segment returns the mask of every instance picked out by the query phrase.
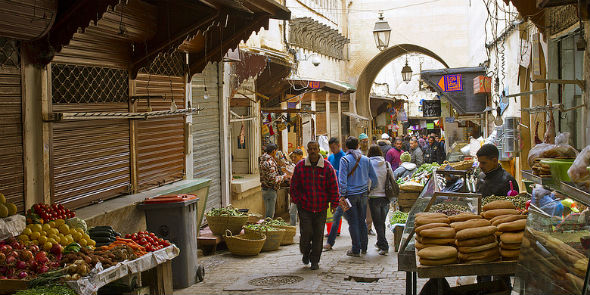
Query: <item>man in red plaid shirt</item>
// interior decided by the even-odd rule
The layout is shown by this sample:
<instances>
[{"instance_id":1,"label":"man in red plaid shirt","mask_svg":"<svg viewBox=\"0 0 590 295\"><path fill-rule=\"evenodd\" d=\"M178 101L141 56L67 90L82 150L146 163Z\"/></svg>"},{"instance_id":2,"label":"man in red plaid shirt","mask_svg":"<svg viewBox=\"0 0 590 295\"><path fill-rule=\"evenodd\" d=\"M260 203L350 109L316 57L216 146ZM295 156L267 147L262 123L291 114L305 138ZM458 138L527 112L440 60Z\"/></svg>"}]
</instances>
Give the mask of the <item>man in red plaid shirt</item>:
<instances>
[{"instance_id":1,"label":"man in red plaid shirt","mask_svg":"<svg viewBox=\"0 0 590 295\"><path fill-rule=\"evenodd\" d=\"M290 192L292 198L292 202L297 205L300 222L300 250L303 255L302 261L306 266L311 260L311 269L315 270L319 268L319 263L323 245L323 232L326 219L327 209L331 203L332 213L339 204L339 198L338 185L335 171L329 162L321 157L318 141L310 141L307 146L308 157L298 163L295 168L291 181Z\"/></svg>"}]
</instances>

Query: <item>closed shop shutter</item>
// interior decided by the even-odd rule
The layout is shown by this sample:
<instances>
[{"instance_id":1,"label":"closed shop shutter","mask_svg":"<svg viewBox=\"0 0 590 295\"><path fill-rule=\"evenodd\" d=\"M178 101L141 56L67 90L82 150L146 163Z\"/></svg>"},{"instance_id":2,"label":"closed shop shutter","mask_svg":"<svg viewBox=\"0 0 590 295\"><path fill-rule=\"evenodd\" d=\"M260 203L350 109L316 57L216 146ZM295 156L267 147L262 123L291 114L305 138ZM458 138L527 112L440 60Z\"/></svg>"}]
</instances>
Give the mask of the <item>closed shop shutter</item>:
<instances>
[{"instance_id":1,"label":"closed shop shutter","mask_svg":"<svg viewBox=\"0 0 590 295\"><path fill-rule=\"evenodd\" d=\"M15 203L21 213L24 209L24 183L23 150L22 114L21 77L21 70L19 66L17 43L9 39L0 38L0 193L4 194L9 202Z\"/></svg>"},{"instance_id":2,"label":"closed shop shutter","mask_svg":"<svg viewBox=\"0 0 590 295\"><path fill-rule=\"evenodd\" d=\"M183 179L185 172L185 159L184 148L185 144L184 127L185 120L183 114L169 117L136 121L136 140L138 183L139 191ZM135 94L142 96L150 95L149 105L153 111L170 110L173 98L178 109L184 108L185 102L185 85L183 77L174 76L154 75L139 73L136 81ZM148 111L148 99L141 99L136 102L137 111L141 112Z\"/></svg>"},{"instance_id":3,"label":"closed shop shutter","mask_svg":"<svg viewBox=\"0 0 590 295\"><path fill-rule=\"evenodd\" d=\"M192 100L193 106L205 109L198 114L193 115L192 131L193 139L194 178L204 178L212 180L211 181L206 209L222 206L221 195L221 163L220 124L219 103L217 79L217 64L209 64L202 73L194 75L192 81ZM204 99L206 84L208 99Z\"/></svg>"},{"instance_id":4,"label":"closed shop shutter","mask_svg":"<svg viewBox=\"0 0 590 295\"><path fill-rule=\"evenodd\" d=\"M130 138L129 121L125 119L119 120L88 120L56 122L52 124L51 154L52 190L52 202L62 203L71 208L78 208L102 200L128 193L130 186ZM51 65L52 77L52 112L127 112L129 108L128 101L129 88L127 70L99 67L55 63Z\"/></svg>"}]
</instances>

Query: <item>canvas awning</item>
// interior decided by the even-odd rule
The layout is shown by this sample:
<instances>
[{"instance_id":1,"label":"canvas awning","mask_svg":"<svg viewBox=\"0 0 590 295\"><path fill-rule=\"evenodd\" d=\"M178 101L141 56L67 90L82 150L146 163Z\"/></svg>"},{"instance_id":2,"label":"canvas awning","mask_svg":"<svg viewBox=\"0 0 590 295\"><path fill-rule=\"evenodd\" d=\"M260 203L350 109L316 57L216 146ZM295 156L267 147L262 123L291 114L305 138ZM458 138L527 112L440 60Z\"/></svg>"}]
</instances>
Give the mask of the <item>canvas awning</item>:
<instances>
[{"instance_id":1,"label":"canvas awning","mask_svg":"<svg viewBox=\"0 0 590 295\"><path fill-rule=\"evenodd\" d=\"M289 78L288 80L293 83L294 83L299 87L306 87L309 89L321 89L330 92L341 94L351 93L356 91L355 87L345 82L325 79L300 78Z\"/></svg>"}]
</instances>

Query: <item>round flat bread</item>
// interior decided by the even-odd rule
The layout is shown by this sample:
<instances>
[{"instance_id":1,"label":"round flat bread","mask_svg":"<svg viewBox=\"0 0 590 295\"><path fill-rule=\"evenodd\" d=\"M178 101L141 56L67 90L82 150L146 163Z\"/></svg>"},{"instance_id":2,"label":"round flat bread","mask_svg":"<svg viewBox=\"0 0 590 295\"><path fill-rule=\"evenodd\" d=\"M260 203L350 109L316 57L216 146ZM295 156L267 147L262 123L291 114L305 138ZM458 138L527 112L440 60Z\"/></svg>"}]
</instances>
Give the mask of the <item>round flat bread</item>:
<instances>
[{"instance_id":1,"label":"round flat bread","mask_svg":"<svg viewBox=\"0 0 590 295\"><path fill-rule=\"evenodd\" d=\"M515 208L514 204L510 201L506 200L496 200L498 201L493 201L483 206L482 210L486 211L498 209L515 209Z\"/></svg>"},{"instance_id":2,"label":"round flat bread","mask_svg":"<svg viewBox=\"0 0 590 295\"><path fill-rule=\"evenodd\" d=\"M486 226L490 226L491 225L490 221L483 219L473 219L471 220L467 220L467 221L451 223L451 227L452 227L457 231L458 231L469 228L474 228Z\"/></svg>"},{"instance_id":3,"label":"round flat bread","mask_svg":"<svg viewBox=\"0 0 590 295\"><path fill-rule=\"evenodd\" d=\"M521 243L523 238L524 232L520 231L522 232L512 232L504 233L500 236L500 240L505 243Z\"/></svg>"},{"instance_id":4,"label":"round flat bread","mask_svg":"<svg viewBox=\"0 0 590 295\"><path fill-rule=\"evenodd\" d=\"M517 250L521 248L521 243L508 243L500 242L500 245L501 249L513 250Z\"/></svg>"},{"instance_id":5,"label":"round flat bread","mask_svg":"<svg viewBox=\"0 0 590 295\"><path fill-rule=\"evenodd\" d=\"M504 232L497 231L495 234L495 236L500 237L503 233Z\"/></svg>"},{"instance_id":6,"label":"round flat bread","mask_svg":"<svg viewBox=\"0 0 590 295\"><path fill-rule=\"evenodd\" d=\"M500 252L502 256L503 257L512 258L516 258L519 256L520 252L520 250L515 250L501 249Z\"/></svg>"},{"instance_id":7,"label":"round flat bread","mask_svg":"<svg viewBox=\"0 0 590 295\"><path fill-rule=\"evenodd\" d=\"M419 261L421 265L430 266L436 266L440 265L453 264L457 262L457 258L456 257L452 257L450 258L443 259L437 260L433 260L429 259L419 258Z\"/></svg>"},{"instance_id":8,"label":"round flat bread","mask_svg":"<svg viewBox=\"0 0 590 295\"><path fill-rule=\"evenodd\" d=\"M490 243L478 246L468 247L459 247L458 250L461 253L469 253L480 252L486 250L492 249L493 248L497 248L498 245L496 241Z\"/></svg>"},{"instance_id":9,"label":"round flat bread","mask_svg":"<svg viewBox=\"0 0 590 295\"><path fill-rule=\"evenodd\" d=\"M453 228L447 227L439 227L435 228L427 229L421 231L420 236L424 237L423 238L427 237L432 238L455 238L455 231Z\"/></svg>"},{"instance_id":10,"label":"round flat bread","mask_svg":"<svg viewBox=\"0 0 590 295\"><path fill-rule=\"evenodd\" d=\"M455 244L459 247L471 247L483 245L491 243L496 241L496 237L493 235L489 235L489 236L471 239L463 240L457 240Z\"/></svg>"},{"instance_id":11,"label":"round flat bread","mask_svg":"<svg viewBox=\"0 0 590 295\"><path fill-rule=\"evenodd\" d=\"M450 221L453 222L460 222L469 220L474 219L480 219L483 217L470 212L466 212L468 213L462 213L452 216L449 217Z\"/></svg>"},{"instance_id":12,"label":"round flat bread","mask_svg":"<svg viewBox=\"0 0 590 295\"><path fill-rule=\"evenodd\" d=\"M458 256L461 261L465 261L480 260L486 259L494 257L495 258L499 258L500 254L499 249L496 247L494 248L478 252L470 253L463 253L459 252Z\"/></svg>"},{"instance_id":13,"label":"round flat bread","mask_svg":"<svg viewBox=\"0 0 590 295\"><path fill-rule=\"evenodd\" d=\"M527 220L525 219L521 219L515 221L503 223L498 226L498 230L504 232L513 232L522 231L525 229Z\"/></svg>"},{"instance_id":14,"label":"round flat bread","mask_svg":"<svg viewBox=\"0 0 590 295\"><path fill-rule=\"evenodd\" d=\"M444 213L428 212L418 212L420 213L416 213L415 216L416 218L421 217L447 217Z\"/></svg>"},{"instance_id":15,"label":"round flat bread","mask_svg":"<svg viewBox=\"0 0 590 295\"><path fill-rule=\"evenodd\" d=\"M454 245L455 243L455 238L435 238L423 237L421 241L420 242L424 244L447 245Z\"/></svg>"},{"instance_id":16,"label":"round flat bread","mask_svg":"<svg viewBox=\"0 0 590 295\"><path fill-rule=\"evenodd\" d=\"M426 248L438 246L442 246L441 245L435 244L424 244L419 242L415 242L415 248L419 250Z\"/></svg>"},{"instance_id":17,"label":"round flat bread","mask_svg":"<svg viewBox=\"0 0 590 295\"><path fill-rule=\"evenodd\" d=\"M527 217L527 215L502 215L496 217L491 220L492 224L496 226L500 225L500 224L528 218Z\"/></svg>"},{"instance_id":18,"label":"round flat bread","mask_svg":"<svg viewBox=\"0 0 590 295\"><path fill-rule=\"evenodd\" d=\"M488 236L494 234L497 230L498 229L494 226L483 226L485 227L472 228L464 229L458 232L457 231L456 238L458 240L463 240L476 238Z\"/></svg>"},{"instance_id":19,"label":"round flat bread","mask_svg":"<svg viewBox=\"0 0 590 295\"><path fill-rule=\"evenodd\" d=\"M495 210L491 210L483 212L483 214L484 218L489 219L491 219L497 216L504 215L518 215L519 213L520 212L514 209L493 209Z\"/></svg>"},{"instance_id":20,"label":"round flat bread","mask_svg":"<svg viewBox=\"0 0 590 295\"><path fill-rule=\"evenodd\" d=\"M485 259L481 259L467 260L463 261L464 263L469 264L483 263L487 263L491 262L498 261L500 260L500 256L496 256L498 257L492 257Z\"/></svg>"},{"instance_id":21,"label":"round flat bread","mask_svg":"<svg viewBox=\"0 0 590 295\"><path fill-rule=\"evenodd\" d=\"M432 247L424 248L417 253L420 258L435 260L438 260L450 258L456 258L457 256L457 249L451 246L436 246Z\"/></svg>"},{"instance_id":22,"label":"round flat bread","mask_svg":"<svg viewBox=\"0 0 590 295\"><path fill-rule=\"evenodd\" d=\"M434 223L450 223L450 220L446 216L444 217L416 217L415 222L415 226L416 228L423 225Z\"/></svg>"},{"instance_id":23,"label":"round flat bread","mask_svg":"<svg viewBox=\"0 0 590 295\"><path fill-rule=\"evenodd\" d=\"M417 227L415 230L415 231L418 235L421 231L427 229L441 227L450 227L450 225L446 223L429 223L431 224L427 224Z\"/></svg>"}]
</instances>

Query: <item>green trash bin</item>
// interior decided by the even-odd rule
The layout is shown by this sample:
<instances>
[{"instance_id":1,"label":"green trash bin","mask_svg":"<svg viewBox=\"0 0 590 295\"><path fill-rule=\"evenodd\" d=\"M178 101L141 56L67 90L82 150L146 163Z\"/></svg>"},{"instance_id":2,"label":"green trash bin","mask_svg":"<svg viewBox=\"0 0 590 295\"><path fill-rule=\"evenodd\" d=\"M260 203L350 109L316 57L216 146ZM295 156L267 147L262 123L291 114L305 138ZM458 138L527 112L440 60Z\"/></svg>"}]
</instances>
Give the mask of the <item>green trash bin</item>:
<instances>
[{"instance_id":1,"label":"green trash bin","mask_svg":"<svg viewBox=\"0 0 590 295\"><path fill-rule=\"evenodd\" d=\"M173 285L174 289L186 288L201 280L202 275L197 273L202 271L197 264L197 210L198 198L194 195L180 194L178 195L165 195L147 199L137 206L145 211L147 230L154 233L159 237L168 240L176 245L180 250L180 254L172 260L172 267Z\"/></svg>"}]
</instances>

